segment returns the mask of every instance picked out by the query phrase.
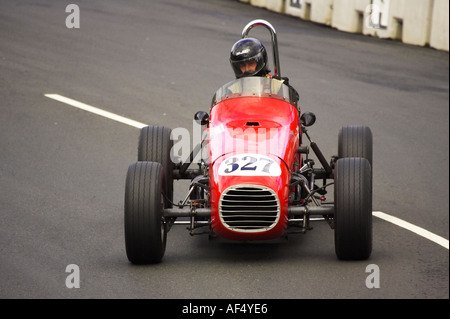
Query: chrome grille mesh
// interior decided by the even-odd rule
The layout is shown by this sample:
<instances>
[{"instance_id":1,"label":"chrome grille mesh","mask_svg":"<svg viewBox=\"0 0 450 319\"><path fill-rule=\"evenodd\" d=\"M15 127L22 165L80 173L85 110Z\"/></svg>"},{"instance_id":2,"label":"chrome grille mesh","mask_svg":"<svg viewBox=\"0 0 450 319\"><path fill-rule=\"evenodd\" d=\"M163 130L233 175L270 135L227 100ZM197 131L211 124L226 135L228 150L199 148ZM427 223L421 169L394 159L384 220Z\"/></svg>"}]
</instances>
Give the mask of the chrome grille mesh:
<instances>
[{"instance_id":1,"label":"chrome grille mesh","mask_svg":"<svg viewBox=\"0 0 450 319\"><path fill-rule=\"evenodd\" d=\"M275 192L271 189L263 186L251 185L239 185L227 188L221 195L219 203L219 215L222 222L229 229L240 232L259 232L268 230L276 225L279 219L280 211L279 199Z\"/></svg>"}]
</instances>

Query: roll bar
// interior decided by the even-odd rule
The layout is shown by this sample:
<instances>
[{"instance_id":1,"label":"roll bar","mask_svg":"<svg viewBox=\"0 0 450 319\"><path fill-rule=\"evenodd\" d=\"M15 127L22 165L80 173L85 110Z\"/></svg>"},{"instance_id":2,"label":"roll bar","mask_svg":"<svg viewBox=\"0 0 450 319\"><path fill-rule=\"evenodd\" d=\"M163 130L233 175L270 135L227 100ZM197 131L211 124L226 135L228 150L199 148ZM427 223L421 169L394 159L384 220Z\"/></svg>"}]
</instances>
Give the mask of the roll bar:
<instances>
[{"instance_id":1,"label":"roll bar","mask_svg":"<svg viewBox=\"0 0 450 319\"><path fill-rule=\"evenodd\" d=\"M248 23L244 28L242 32L242 38L247 38L248 36L249 31L253 28L257 26L264 26L270 31L272 39L273 58L274 60L274 75L279 76L281 76L279 60L278 48L277 37L276 32L274 28L268 21L261 19L257 19Z\"/></svg>"}]
</instances>

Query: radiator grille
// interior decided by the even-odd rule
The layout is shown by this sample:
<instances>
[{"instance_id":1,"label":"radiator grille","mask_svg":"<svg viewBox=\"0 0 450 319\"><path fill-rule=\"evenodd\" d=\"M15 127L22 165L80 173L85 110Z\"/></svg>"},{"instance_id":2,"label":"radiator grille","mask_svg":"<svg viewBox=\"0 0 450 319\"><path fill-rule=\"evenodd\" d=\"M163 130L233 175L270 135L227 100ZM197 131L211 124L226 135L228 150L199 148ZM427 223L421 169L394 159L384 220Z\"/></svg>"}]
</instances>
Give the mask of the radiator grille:
<instances>
[{"instance_id":1,"label":"radiator grille","mask_svg":"<svg viewBox=\"0 0 450 319\"><path fill-rule=\"evenodd\" d=\"M272 189L263 186L247 185L239 185L227 188L221 196L219 203L219 215L222 222L229 229L240 232L256 232L267 231L276 225L279 219L280 213L280 206L278 197Z\"/></svg>"}]
</instances>

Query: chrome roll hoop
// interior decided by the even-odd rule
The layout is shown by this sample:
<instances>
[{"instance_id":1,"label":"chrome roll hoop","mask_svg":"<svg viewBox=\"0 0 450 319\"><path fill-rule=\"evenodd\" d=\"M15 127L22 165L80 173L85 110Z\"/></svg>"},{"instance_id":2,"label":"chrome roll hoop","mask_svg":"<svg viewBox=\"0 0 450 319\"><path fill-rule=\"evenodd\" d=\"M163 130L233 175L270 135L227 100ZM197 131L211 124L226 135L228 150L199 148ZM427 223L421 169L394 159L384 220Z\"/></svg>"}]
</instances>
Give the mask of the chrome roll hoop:
<instances>
[{"instance_id":1,"label":"chrome roll hoop","mask_svg":"<svg viewBox=\"0 0 450 319\"><path fill-rule=\"evenodd\" d=\"M271 34L272 40L273 57L274 63L274 75L277 76L281 76L279 60L278 45L277 40L277 36L276 32L274 28L268 21L262 19L258 19L250 22L245 26L242 32L242 38L247 38L248 36L249 31L253 28L257 26L263 26L269 30Z\"/></svg>"}]
</instances>

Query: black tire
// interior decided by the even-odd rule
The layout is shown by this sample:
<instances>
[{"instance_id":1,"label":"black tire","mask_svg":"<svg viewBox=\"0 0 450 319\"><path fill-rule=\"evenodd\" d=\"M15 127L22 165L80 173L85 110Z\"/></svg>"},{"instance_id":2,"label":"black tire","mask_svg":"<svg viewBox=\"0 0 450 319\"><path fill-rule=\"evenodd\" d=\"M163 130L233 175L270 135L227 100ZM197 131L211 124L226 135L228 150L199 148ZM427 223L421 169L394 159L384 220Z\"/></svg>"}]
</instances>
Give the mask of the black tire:
<instances>
[{"instance_id":1,"label":"black tire","mask_svg":"<svg viewBox=\"0 0 450 319\"><path fill-rule=\"evenodd\" d=\"M124 219L125 229L125 239L126 253L129 261L135 264L142 264L157 263L161 261L165 252L167 233L162 213L163 203L162 192L164 184L164 171L161 164L154 162L137 162L130 165L127 172L125 191Z\"/></svg>"},{"instance_id":2,"label":"black tire","mask_svg":"<svg viewBox=\"0 0 450 319\"><path fill-rule=\"evenodd\" d=\"M334 217L335 225L335 251L338 258L344 260L364 260L370 257L372 250L372 180L371 167L369 161L364 158L344 158L337 161L335 169L335 199L334 197L335 213Z\"/></svg>"},{"instance_id":3,"label":"black tire","mask_svg":"<svg viewBox=\"0 0 450 319\"><path fill-rule=\"evenodd\" d=\"M170 155L173 145L173 141L170 137L171 133L171 129L163 126L148 126L141 129L138 147L138 161L158 162L163 166L166 180L166 186L165 193L167 198L166 201L166 207L172 207L173 197L173 171L174 165Z\"/></svg>"},{"instance_id":4,"label":"black tire","mask_svg":"<svg viewBox=\"0 0 450 319\"><path fill-rule=\"evenodd\" d=\"M338 137L338 158L355 157L361 157L366 158L369 162L372 167L373 163L373 140L372 133L369 127L363 126L345 126L340 129Z\"/></svg>"}]
</instances>

